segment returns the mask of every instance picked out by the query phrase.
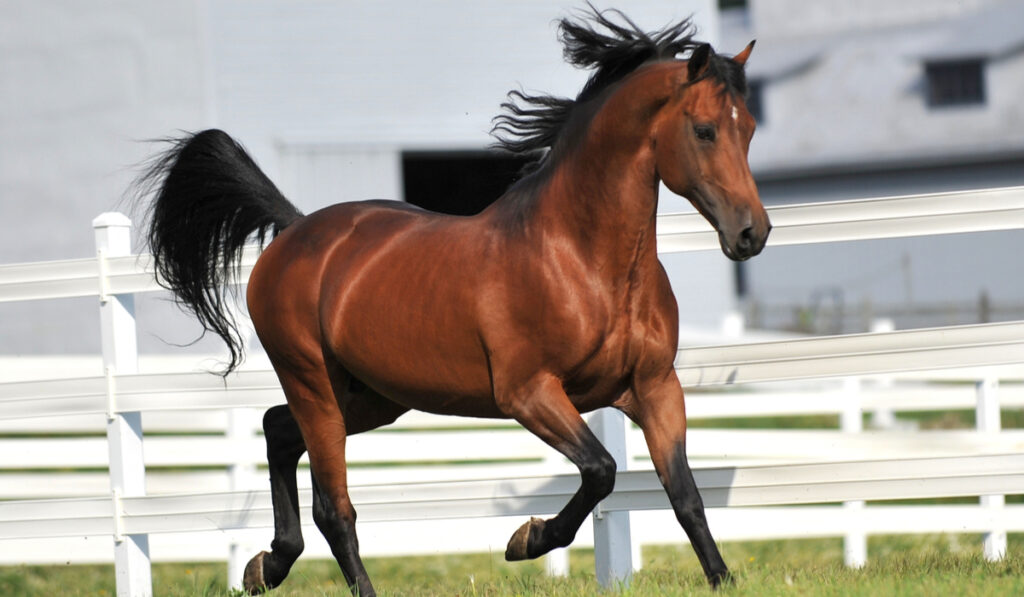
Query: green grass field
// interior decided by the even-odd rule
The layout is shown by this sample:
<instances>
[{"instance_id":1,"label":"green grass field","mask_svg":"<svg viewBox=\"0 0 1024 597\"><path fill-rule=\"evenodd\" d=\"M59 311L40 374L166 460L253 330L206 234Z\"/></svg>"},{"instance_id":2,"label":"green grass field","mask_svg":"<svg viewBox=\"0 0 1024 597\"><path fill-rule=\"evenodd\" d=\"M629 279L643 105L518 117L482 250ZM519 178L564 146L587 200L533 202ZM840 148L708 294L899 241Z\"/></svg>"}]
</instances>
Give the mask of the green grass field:
<instances>
[{"instance_id":1,"label":"green grass field","mask_svg":"<svg viewBox=\"0 0 1024 597\"><path fill-rule=\"evenodd\" d=\"M717 595L811 596L1024 595L1024 539L1011 535L1008 557L1002 562L988 563L981 556L980 537L964 535L932 535L913 537L873 537L869 543L869 565L861 570L849 570L842 566L842 545L840 539L827 539L725 543L721 549L734 572L736 583ZM572 550L570 578L545 578L540 562L508 564L497 554L367 559L367 567L381 596L582 597L603 593L594 580L592 551ZM0 568L0 594L16 596L110 596L115 594L113 566L23 566ZM606 594L636 597L711 595L689 545L650 547L644 549L644 569L635 576L630 586ZM224 564L154 565L154 594L160 596L231 596L225 588L226 573ZM300 561L283 586L269 594L284 597L349 595L334 561Z\"/></svg>"}]
</instances>

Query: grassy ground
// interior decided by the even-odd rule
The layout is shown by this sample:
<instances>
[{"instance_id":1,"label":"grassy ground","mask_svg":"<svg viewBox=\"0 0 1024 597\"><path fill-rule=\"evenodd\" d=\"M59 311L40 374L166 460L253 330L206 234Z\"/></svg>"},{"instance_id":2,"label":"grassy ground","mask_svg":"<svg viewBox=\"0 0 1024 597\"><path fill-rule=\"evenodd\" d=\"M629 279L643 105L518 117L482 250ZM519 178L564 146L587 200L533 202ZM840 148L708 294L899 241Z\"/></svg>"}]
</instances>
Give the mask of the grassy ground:
<instances>
[{"instance_id":1,"label":"grassy ground","mask_svg":"<svg viewBox=\"0 0 1024 597\"><path fill-rule=\"evenodd\" d=\"M842 545L839 539L828 539L727 543L721 547L736 576L736 583L717 595L799 596L952 595L975 596L1024 594L1024 541L1012 536L1008 556L1003 562L991 563L982 560L978 536L934 536L916 537L879 537L869 540L869 565L862 570L848 570L842 566ZM602 592L593 579L593 555L588 550L572 550L572 576L560 580L544 577L540 563L506 564L498 554L368 559L367 567L381 596L542 597L588 597ZM112 566L23 566L0 568L0 594L26 596L107 596L115 594ZM664 546L644 549L644 569L635 576L630 586L610 593L631 597L711 595L689 546ZM224 564L154 565L154 593L159 596L227 596ZM269 595L282 597L315 596L348 596L348 590L340 582L341 576L333 562L301 560L283 586Z\"/></svg>"}]
</instances>

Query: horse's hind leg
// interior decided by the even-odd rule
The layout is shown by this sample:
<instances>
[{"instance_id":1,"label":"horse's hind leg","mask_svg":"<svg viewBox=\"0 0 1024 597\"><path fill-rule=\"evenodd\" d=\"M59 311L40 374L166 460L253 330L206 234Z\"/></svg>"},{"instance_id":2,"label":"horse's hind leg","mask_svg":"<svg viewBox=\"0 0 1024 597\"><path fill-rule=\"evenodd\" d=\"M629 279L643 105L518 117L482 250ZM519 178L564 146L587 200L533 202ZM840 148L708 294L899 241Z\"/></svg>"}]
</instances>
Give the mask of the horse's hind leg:
<instances>
[{"instance_id":1,"label":"horse's hind leg","mask_svg":"<svg viewBox=\"0 0 1024 597\"><path fill-rule=\"evenodd\" d=\"M274 511L275 535L270 552L259 552L247 565L243 582L244 589L252 595L276 587L283 581L303 549L296 479L298 460L306 450L299 427L287 405L278 405L268 410L264 417L264 428L267 445L270 478ZM408 409L385 398L354 380L349 385L349 397L346 401L345 418L348 435L370 430L391 423ZM319 509L324 496L317 486L314 478L314 509Z\"/></svg>"},{"instance_id":2,"label":"horse's hind leg","mask_svg":"<svg viewBox=\"0 0 1024 597\"><path fill-rule=\"evenodd\" d=\"M263 551L252 558L246 567L243 578L243 587L250 594L256 594L277 587L285 578L304 547L300 524L296 474L299 460L306 449L300 430L287 405L279 405L268 409L263 419L273 506L275 533L270 552Z\"/></svg>"},{"instance_id":3,"label":"horse's hind leg","mask_svg":"<svg viewBox=\"0 0 1024 597\"><path fill-rule=\"evenodd\" d=\"M505 556L507 560L512 561L538 557L555 548L568 546L575 537L577 531L594 507L612 491L615 480L616 465L614 460L587 426L565 393L560 381L552 376L542 376L503 401L508 414L530 431L564 455L579 468L582 480L580 488L561 511L554 518L547 520L533 518L514 533L508 544Z\"/></svg>"},{"instance_id":4,"label":"horse's hind leg","mask_svg":"<svg viewBox=\"0 0 1024 597\"><path fill-rule=\"evenodd\" d=\"M689 538L709 582L714 588L729 577L729 572L711 535L705 515L703 503L687 461L685 445L686 422L683 393L674 371L670 368L666 373L650 380L635 380L635 400L622 408L642 429L658 476L665 488L677 518Z\"/></svg>"},{"instance_id":5,"label":"horse's hind leg","mask_svg":"<svg viewBox=\"0 0 1024 597\"><path fill-rule=\"evenodd\" d=\"M356 513L348 494L345 448L347 432L346 421L322 360L320 366L304 368L298 371L275 364L291 412L300 429L308 451L313 476L316 482L314 510L314 521L325 537L351 590L362 597L374 596L375 592L359 556L355 525Z\"/></svg>"}]
</instances>

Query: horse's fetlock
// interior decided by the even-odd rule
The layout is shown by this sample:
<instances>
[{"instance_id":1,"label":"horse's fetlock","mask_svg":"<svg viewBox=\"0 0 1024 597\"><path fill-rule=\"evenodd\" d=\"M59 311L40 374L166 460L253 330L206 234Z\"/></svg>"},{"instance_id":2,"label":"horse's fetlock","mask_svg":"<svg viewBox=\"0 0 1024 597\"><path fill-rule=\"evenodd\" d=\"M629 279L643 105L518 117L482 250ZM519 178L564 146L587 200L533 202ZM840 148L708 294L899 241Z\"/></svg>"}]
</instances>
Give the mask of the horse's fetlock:
<instances>
[{"instance_id":1,"label":"horse's fetlock","mask_svg":"<svg viewBox=\"0 0 1024 597\"><path fill-rule=\"evenodd\" d=\"M563 548L569 546L575 539L576 532L567 525L554 523L554 519L547 523L544 529L545 543L551 548Z\"/></svg>"},{"instance_id":2,"label":"horse's fetlock","mask_svg":"<svg viewBox=\"0 0 1024 597\"><path fill-rule=\"evenodd\" d=\"M294 537L280 538L275 538L271 544L272 555L281 557L282 559L294 562L301 554L304 550L304 542L300 534Z\"/></svg>"}]
</instances>

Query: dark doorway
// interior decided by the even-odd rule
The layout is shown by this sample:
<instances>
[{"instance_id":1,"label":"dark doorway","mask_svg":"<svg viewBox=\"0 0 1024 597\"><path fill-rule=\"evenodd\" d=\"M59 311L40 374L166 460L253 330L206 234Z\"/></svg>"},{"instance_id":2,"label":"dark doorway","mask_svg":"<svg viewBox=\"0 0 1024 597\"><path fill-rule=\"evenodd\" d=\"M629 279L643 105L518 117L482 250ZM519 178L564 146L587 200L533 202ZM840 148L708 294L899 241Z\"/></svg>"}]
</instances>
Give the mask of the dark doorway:
<instances>
[{"instance_id":1,"label":"dark doorway","mask_svg":"<svg viewBox=\"0 0 1024 597\"><path fill-rule=\"evenodd\" d=\"M481 151L464 151L460 152L403 152L402 158L404 197L407 202L432 211L458 215L471 215L481 211L503 194L517 176L526 162L526 158L493 152Z\"/></svg>"}]
</instances>

